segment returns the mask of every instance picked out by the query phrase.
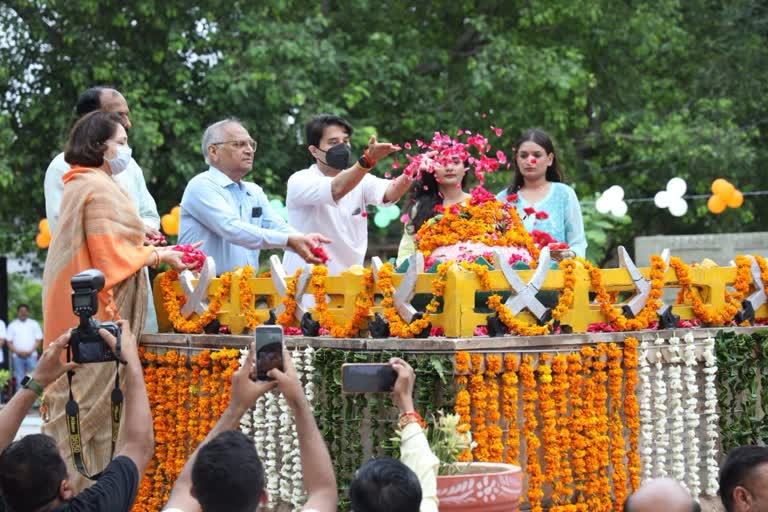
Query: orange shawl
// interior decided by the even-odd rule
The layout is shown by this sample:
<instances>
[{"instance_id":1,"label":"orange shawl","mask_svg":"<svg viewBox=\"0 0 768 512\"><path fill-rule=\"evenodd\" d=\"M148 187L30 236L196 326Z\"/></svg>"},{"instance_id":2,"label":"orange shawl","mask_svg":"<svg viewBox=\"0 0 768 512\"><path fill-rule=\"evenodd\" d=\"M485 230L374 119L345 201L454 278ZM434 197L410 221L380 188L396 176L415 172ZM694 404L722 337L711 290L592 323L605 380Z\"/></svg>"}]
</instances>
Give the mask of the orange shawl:
<instances>
[{"instance_id":1,"label":"orange shawl","mask_svg":"<svg viewBox=\"0 0 768 512\"><path fill-rule=\"evenodd\" d=\"M138 333L143 326L145 314L139 314L141 323L132 323L137 320L131 310L139 304L125 304L126 298L130 303L146 302L146 289L137 283L130 282L144 276L138 273L144 266L147 256L153 249L144 245L144 227L137 210L126 192L104 171L84 168L73 168L62 177L65 184L61 205L59 221L52 237L44 270L44 343L46 347L68 329L78 324L78 317L72 313L70 279L76 274L90 268L96 268L105 274L105 285L99 296L98 320L109 321L125 318L132 321L131 328ZM121 289L126 286L133 289L132 297L125 297Z\"/></svg>"},{"instance_id":2,"label":"orange shawl","mask_svg":"<svg viewBox=\"0 0 768 512\"><path fill-rule=\"evenodd\" d=\"M152 248L143 246L144 228L136 208L127 193L106 173L97 169L73 168L62 178L65 184L58 223L52 237L44 271L44 345L48 345L68 329L78 325L79 319L72 312L70 279L76 274L92 267L105 273L105 285L99 296L99 310L96 316L99 321L129 320L133 331L139 335L146 317L147 292L146 279L141 271ZM84 458L89 470L93 472L102 470L110 460L111 435L110 428L110 397L115 368L111 363L84 364L73 379L73 393L80 407L81 429ZM68 398L67 378L65 374L46 389L44 400L49 419L43 425L43 432L54 437L62 454L70 454L64 408ZM78 474L69 455L67 460L71 484L77 492L93 483Z\"/></svg>"}]
</instances>

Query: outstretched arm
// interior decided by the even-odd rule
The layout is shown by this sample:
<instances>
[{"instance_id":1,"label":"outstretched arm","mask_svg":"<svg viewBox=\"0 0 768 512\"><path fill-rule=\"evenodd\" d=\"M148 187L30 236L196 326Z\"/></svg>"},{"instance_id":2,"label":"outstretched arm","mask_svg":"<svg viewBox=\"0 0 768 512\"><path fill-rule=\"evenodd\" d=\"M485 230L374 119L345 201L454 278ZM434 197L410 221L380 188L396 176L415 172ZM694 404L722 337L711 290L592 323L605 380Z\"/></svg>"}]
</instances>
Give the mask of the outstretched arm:
<instances>
[{"instance_id":1,"label":"outstretched arm","mask_svg":"<svg viewBox=\"0 0 768 512\"><path fill-rule=\"evenodd\" d=\"M0 454L4 451L13 441L27 413L38 397L37 392L23 387L0 412ZM49 385L69 370L78 367L75 363L62 363L60 356L69 341L70 334L67 332L51 343L43 354L31 376L32 380L36 382L43 389Z\"/></svg>"}]
</instances>

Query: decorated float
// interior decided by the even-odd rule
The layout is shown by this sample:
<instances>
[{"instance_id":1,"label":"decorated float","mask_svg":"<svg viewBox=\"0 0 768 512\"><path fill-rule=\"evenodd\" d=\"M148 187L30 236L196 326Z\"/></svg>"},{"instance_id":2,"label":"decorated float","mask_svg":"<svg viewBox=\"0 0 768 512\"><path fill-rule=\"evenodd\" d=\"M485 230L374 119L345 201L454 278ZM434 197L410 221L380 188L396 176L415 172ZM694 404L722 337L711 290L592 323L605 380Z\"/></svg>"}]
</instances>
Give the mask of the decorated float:
<instances>
[{"instance_id":1,"label":"decorated float","mask_svg":"<svg viewBox=\"0 0 768 512\"><path fill-rule=\"evenodd\" d=\"M270 259L270 271L260 274L248 266L218 275L212 258L199 258L199 271L163 272L154 280L154 297L161 333L141 338L146 380L155 421L156 453L142 484L134 510L159 510L186 458L201 441L228 403L230 379L258 324L280 324L335 465L344 510L347 487L357 467L372 455L389 455L397 412L386 395L344 395L340 388L340 366L346 362L383 362L394 356L403 356L417 371L416 406L425 418L449 411L458 415L458 432L471 432L474 445L459 455L465 474L439 479L441 509L599 511L620 510L625 497L649 477L670 476L684 483L694 495L716 496L718 466L722 453L733 446L758 441L768 386L761 383L768 358L768 335L758 325L768 321L765 287L768 282L768 265L761 256L738 255L731 266L688 264L667 251L651 257L648 266L639 266L619 247L619 268L601 269L580 258L552 258L560 242L530 236L522 227L517 211L478 188L466 204L442 211L418 232L419 251L399 266L373 258L370 264L331 277L324 266L307 266L288 277L277 257ZM240 427L253 438L265 465L271 507L298 510L304 498L296 432L286 403L277 393L262 396ZM306 295L314 296L313 307L307 307Z\"/></svg>"}]
</instances>

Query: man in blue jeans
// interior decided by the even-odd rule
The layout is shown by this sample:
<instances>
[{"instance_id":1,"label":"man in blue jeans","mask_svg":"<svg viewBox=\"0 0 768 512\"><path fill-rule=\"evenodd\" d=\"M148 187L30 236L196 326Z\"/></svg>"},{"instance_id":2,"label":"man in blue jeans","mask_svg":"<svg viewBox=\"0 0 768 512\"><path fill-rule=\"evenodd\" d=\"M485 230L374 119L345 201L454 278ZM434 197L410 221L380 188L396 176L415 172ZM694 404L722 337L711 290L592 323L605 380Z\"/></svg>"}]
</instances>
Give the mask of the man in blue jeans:
<instances>
[{"instance_id":1,"label":"man in blue jeans","mask_svg":"<svg viewBox=\"0 0 768 512\"><path fill-rule=\"evenodd\" d=\"M25 304L20 304L17 309L17 318L11 322L8 326L6 335L9 349L12 355L13 370L17 388L18 389L24 377L35 369L38 358L37 351L43 339L42 331L37 321L29 317L29 307Z\"/></svg>"}]
</instances>

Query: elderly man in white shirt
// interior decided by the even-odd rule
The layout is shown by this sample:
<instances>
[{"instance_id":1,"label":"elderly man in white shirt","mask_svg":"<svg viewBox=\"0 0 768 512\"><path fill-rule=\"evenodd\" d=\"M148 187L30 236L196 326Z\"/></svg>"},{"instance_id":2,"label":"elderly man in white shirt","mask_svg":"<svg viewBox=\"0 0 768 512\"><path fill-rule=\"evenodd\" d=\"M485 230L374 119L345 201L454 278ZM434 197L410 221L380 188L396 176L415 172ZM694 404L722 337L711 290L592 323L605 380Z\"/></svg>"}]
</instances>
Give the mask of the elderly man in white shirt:
<instances>
[{"instance_id":1,"label":"elderly man in white shirt","mask_svg":"<svg viewBox=\"0 0 768 512\"><path fill-rule=\"evenodd\" d=\"M12 356L13 370L17 385L20 386L23 379L27 374L32 372L37 364L37 351L42 341L43 335L39 323L33 319L29 318L29 307L25 304L20 304L17 309L17 318L8 325L6 336Z\"/></svg>"},{"instance_id":2,"label":"elderly man in white shirt","mask_svg":"<svg viewBox=\"0 0 768 512\"><path fill-rule=\"evenodd\" d=\"M145 226L147 243L151 243L160 237L160 220L155 201L148 191L142 169L132 157L126 171L115 176L114 180L128 192L134 203ZM80 94L75 110L78 118L94 111L117 112L123 119L124 127L129 130L132 125L129 118L129 107L123 95L115 89L104 87L93 87ZM50 163L45 175L44 186L46 213L51 234L57 225L64 184L62 180L63 175L70 170L70 166L64 159L64 153L60 152ZM150 293L147 308L147 318L143 332L157 332L158 328L152 295ZM145 273L149 282L146 268Z\"/></svg>"},{"instance_id":3,"label":"elderly man in white shirt","mask_svg":"<svg viewBox=\"0 0 768 512\"><path fill-rule=\"evenodd\" d=\"M338 274L351 266L363 264L367 248L367 206L394 203L407 191L412 181L409 176L402 175L391 181L368 174L377 161L400 149L396 146L388 143L378 143L375 136L371 137L368 147L363 156L350 167L350 137L353 131L351 125L341 117L322 113L310 120L306 126L306 137L309 151L316 163L305 169L294 173L288 180L286 202L289 225L302 232L317 232L330 239L331 243L324 247L329 259L326 265L331 275ZM287 250L284 255L283 264L289 275L304 264L302 258L293 251Z\"/></svg>"}]
</instances>

